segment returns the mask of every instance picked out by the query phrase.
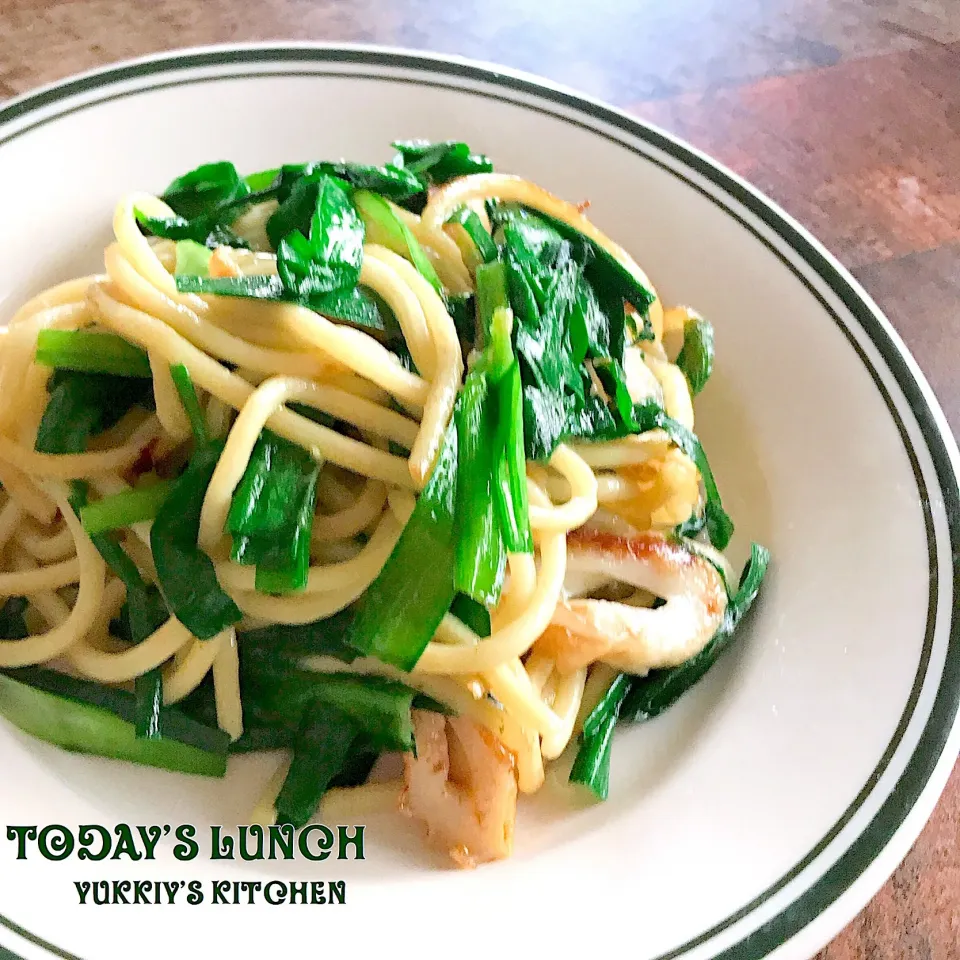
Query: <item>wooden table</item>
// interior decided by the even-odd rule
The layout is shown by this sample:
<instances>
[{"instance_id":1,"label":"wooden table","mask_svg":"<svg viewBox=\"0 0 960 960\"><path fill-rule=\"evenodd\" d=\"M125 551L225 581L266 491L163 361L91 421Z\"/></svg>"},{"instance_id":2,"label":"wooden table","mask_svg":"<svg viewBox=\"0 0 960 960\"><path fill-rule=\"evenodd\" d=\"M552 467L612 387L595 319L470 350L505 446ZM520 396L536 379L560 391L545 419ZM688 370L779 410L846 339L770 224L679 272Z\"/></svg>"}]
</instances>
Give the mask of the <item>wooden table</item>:
<instances>
[{"instance_id":1,"label":"wooden table","mask_svg":"<svg viewBox=\"0 0 960 960\"><path fill-rule=\"evenodd\" d=\"M958 367L951 345L960 339L960 0L511 0L341 0L263 0L256 4L230 0L2 0L0 7L0 97L12 96L43 83L114 60L185 45L273 39L373 42L462 54L530 70L613 102L688 139L751 180L805 224L844 261L887 312L932 382L954 430L960 427L960 390L951 376ZM870 906L821 955L820 960L952 960L960 957L960 775L955 771L942 801L911 853Z\"/></svg>"}]
</instances>

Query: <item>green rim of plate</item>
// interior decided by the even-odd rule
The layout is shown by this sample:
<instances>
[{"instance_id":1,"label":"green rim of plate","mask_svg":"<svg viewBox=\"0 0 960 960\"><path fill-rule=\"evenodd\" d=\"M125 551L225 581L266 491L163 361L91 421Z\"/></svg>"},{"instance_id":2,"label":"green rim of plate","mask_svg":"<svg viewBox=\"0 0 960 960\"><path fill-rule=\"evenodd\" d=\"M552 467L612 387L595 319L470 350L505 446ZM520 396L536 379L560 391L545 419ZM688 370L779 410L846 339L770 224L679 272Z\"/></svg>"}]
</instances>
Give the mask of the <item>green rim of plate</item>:
<instances>
[{"instance_id":1,"label":"green rim of plate","mask_svg":"<svg viewBox=\"0 0 960 960\"><path fill-rule=\"evenodd\" d=\"M960 584L960 491L950 452L935 411L902 350L844 271L773 203L688 146L615 109L525 75L489 65L389 49L343 46L288 46L210 47L145 58L78 76L25 95L0 110L0 146L44 124L105 102L168 87L219 81L228 78L298 75L296 70L228 72L153 83L119 91L109 89L113 84L200 68L299 63L344 65L343 77L454 89L546 114L613 142L674 176L721 208L781 260L832 317L870 374L897 427L916 479L926 527L931 577L926 634L912 690L894 735L862 790L822 840L786 874L740 910L685 943L650 960L677 960L752 914L814 862L860 810L895 756L916 708L927 674L941 599L938 594L939 551L927 487L905 425L879 373L841 317L789 258L736 210L682 171L630 141L637 140L695 173L763 222L844 305L879 353L910 407L935 469L949 532L949 544L941 544L953 565L948 650L932 709L914 750L898 782L861 833L824 874L783 909L737 943L713 955L712 960L761 960L804 930L859 879L896 834L919 799L939 763L960 707L960 614L954 614L952 601ZM4 136L2 126L101 87L105 95L45 116ZM0 926L61 960L81 960L1 915ZM549 102L626 134L629 140L580 119L547 108ZM464 80L533 97L530 101L464 85ZM385 73L387 68L418 72L415 77ZM21 959L0 945L0 960ZM337 71L312 69L302 75L337 75ZM376 68L366 75L358 70L364 66Z\"/></svg>"}]
</instances>

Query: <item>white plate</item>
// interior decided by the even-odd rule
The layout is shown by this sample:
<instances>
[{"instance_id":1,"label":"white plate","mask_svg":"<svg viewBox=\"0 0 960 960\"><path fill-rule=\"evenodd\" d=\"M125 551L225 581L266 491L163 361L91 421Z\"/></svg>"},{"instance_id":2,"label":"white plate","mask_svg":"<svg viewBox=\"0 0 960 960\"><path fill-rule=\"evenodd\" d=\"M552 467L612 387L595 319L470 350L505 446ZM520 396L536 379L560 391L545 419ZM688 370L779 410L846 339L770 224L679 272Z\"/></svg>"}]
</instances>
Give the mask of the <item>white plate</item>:
<instances>
[{"instance_id":1,"label":"white plate","mask_svg":"<svg viewBox=\"0 0 960 960\"><path fill-rule=\"evenodd\" d=\"M5 194L0 260L4 316L39 287L97 267L120 191L161 189L172 176L204 161L230 158L244 171L319 157L387 160L395 137L461 138L493 157L499 170L517 172L572 200L590 197L594 221L635 254L668 302L690 302L715 323L718 371L698 402L698 427L737 525L736 560L742 561L751 537L769 545L775 559L762 600L734 651L678 706L653 723L618 734L610 802L578 813L541 798L523 808L512 860L471 872L448 872L425 854L415 831L387 818L369 820L365 862L250 864L175 860L167 843L155 863L14 860L14 844L0 836L0 941L18 956L114 960L208 954L241 958L356 949L388 956L570 954L622 942L636 960L808 958L855 915L891 872L928 817L957 753L958 643L953 617L956 556L960 556L956 448L932 393L895 332L846 272L799 226L738 178L674 139L608 107L524 76L462 61L374 49L270 45L197 50L122 65L41 90L0 110L0 178ZM0 727L0 824L242 824L267 767L260 761L233 764L226 783L210 783L59 753ZM73 880L346 879L348 904L332 908L79 906Z\"/></svg>"}]
</instances>

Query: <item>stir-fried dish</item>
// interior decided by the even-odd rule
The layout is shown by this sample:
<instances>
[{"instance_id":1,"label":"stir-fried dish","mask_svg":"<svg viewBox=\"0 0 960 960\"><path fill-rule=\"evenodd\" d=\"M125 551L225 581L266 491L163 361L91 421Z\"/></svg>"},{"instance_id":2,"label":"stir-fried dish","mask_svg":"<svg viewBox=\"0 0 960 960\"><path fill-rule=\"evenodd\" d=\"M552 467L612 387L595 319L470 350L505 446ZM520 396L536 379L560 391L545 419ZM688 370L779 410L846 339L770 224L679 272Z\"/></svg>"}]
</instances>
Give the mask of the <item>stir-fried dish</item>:
<instances>
[{"instance_id":1,"label":"stir-fried dish","mask_svg":"<svg viewBox=\"0 0 960 960\"><path fill-rule=\"evenodd\" d=\"M223 777L230 754L277 750L282 760L255 813L260 822L303 826L332 791L372 792L424 826L431 843L465 867L510 855L518 796L539 790L550 763L600 800L607 798L614 726L652 719L679 699L722 656L761 585L769 554L756 543L739 580L722 554L734 531L694 427L693 399L713 370L713 327L687 306L664 307L639 265L574 206L519 177L495 173L489 159L460 142L408 141L384 167L341 161L288 165L242 177L230 162L208 163L175 179L161 195L126 195L116 207L103 273L61 283L21 306L0 338L0 714L27 733L61 747L192 775ZM389 754L403 757L393 781L370 773Z\"/></svg>"}]
</instances>

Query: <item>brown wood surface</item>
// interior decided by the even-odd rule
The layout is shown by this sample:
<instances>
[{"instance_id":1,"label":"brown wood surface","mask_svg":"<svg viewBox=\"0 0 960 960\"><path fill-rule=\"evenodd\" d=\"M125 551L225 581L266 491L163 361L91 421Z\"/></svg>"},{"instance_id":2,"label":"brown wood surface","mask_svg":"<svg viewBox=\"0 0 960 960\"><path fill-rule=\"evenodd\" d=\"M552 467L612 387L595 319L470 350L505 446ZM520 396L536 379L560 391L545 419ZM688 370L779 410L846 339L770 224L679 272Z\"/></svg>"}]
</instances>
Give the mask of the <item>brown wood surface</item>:
<instances>
[{"instance_id":1,"label":"brown wood surface","mask_svg":"<svg viewBox=\"0 0 960 960\"><path fill-rule=\"evenodd\" d=\"M0 97L8 97L76 71L155 51L214 42L280 39L373 42L468 55L530 70L614 102L690 140L750 179L804 223L849 265L895 324L929 377L955 430L960 426L960 392L953 376L960 329L960 0L577 0L261 0L255 4L230 0L0 0ZM960 776L955 771L937 811L905 861L872 903L820 956L820 960L952 960L960 959Z\"/></svg>"}]
</instances>

